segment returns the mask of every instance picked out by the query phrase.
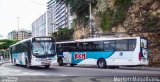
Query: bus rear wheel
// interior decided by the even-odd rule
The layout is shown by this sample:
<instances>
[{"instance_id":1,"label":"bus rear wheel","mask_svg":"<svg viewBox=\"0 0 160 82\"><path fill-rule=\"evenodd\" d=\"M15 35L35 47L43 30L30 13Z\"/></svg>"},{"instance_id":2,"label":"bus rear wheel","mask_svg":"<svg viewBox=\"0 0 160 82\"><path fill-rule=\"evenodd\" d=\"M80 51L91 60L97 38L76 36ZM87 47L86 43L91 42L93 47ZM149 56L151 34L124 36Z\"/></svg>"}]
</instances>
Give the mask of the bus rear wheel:
<instances>
[{"instance_id":1,"label":"bus rear wheel","mask_svg":"<svg viewBox=\"0 0 160 82\"><path fill-rule=\"evenodd\" d=\"M106 63L105 59L99 59L97 62L98 67L101 68L106 68Z\"/></svg>"},{"instance_id":2,"label":"bus rear wheel","mask_svg":"<svg viewBox=\"0 0 160 82\"><path fill-rule=\"evenodd\" d=\"M59 66L63 66L63 62L62 58L59 58L58 62L59 64Z\"/></svg>"}]
</instances>

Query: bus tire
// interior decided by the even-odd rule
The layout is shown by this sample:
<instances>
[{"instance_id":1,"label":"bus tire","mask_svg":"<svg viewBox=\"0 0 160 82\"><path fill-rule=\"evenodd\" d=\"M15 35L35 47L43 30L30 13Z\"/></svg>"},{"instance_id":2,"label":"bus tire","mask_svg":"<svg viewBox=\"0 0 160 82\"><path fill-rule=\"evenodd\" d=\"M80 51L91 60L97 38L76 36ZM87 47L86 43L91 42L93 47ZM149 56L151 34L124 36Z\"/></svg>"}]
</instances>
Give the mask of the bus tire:
<instances>
[{"instance_id":1,"label":"bus tire","mask_svg":"<svg viewBox=\"0 0 160 82\"><path fill-rule=\"evenodd\" d=\"M63 62L62 58L59 58L58 62L59 64L59 66L63 66Z\"/></svg>"},{"instance_id":2,"label":"bus tire","mask_svg":"<svg viewBox=\"0 0 160 82\"><path fill-rule=\"evenodd\" d=\"M26 68L30 69L29 63L28 62L26 58Z\"/></svg>"},{"instance_id":3,"label":"bus tire","mask_svg":"<svg viewBox=\"0 0 160 82\"><path fill-rule=\"evenodd\" d=\"M51 65L45 65L45 67L47 70L50 66Z\"/></svg>"},{"instance_id":4,"label":"bus tire","mask_svg":"<svg viewBox=\"0 0 160 82\"><path fill-rule=\"evenodd\" d=\"M71 67L74 67L75 64L70 64Z\"/></svg>"},{"instance_id":5,"label":"bus tire","mask_svg":"<svg viewBox=\"0 0 160 82\"><path fill-rule=\"evenodd\" d=\"M105 59L102 59L102 58L98 60L97 63L98 67L101 68L106 68L107 66L106 67L106 63Z\"/></svg>"}]
</instances>

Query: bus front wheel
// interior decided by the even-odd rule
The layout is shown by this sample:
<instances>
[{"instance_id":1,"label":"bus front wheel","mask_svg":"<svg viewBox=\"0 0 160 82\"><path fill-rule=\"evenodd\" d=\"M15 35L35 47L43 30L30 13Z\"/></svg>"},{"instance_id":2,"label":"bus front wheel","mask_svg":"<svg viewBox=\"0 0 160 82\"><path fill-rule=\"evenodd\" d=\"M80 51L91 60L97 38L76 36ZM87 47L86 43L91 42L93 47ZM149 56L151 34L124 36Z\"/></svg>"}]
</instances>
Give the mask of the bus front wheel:
<instances>
[{"instance_id":1,"label":"bus front wheel","mask_svg":"<svg viewBox=\"0 0 160 82\"><path fill-rule=\"evenodd\" d=\"M18 65L16 63L16 59L14 59L14 65Z\"/></svg>"},{"instance_id":2,"label":"bus front wheel","mask_svg":"<svg viewBox=\"0 0 160 82\"><path fill-rule=\"evenodd\" d=\"M58 60L59 66L63 66L63 62L62 58L59 58L59 62Z\"/></svg>"},{"instance_id":3,"label":"bus front wheel","mask_svg":"<svg viewBox=\"0 0 160 82\"><path fill-rule=\"evenodd\" d=\"M106 68L106 63L105 59L99 59L97 62L98 67L101 68Z\"/></svg>"}]
</instances>

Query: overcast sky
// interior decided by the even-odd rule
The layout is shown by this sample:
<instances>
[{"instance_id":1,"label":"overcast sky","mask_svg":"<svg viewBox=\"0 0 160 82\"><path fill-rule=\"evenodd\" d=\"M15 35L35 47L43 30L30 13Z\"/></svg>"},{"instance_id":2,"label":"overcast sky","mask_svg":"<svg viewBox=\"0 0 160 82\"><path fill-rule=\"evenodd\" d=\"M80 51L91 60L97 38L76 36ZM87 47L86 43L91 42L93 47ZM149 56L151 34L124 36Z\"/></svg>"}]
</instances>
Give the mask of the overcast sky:
<instances>
[{"instance_id":1,"label":"overcast sky","mask_svg":"<svg viewBox=\"0 0 160 82\"><path fill-rule=\"evenodd\" d=\"M36 20L39 17L46 12L46 7L47 9L46 5L47 5L46 3L50 0L0 0L0 35L3 35L3 37L0 37L0 39L5 38L7 38L7 34L13 30L17 30L18 29L17 18L18 16L19 20L19 29L24 29L31 30L31 26L32 22Z\"/></svg>"}]
</instances>

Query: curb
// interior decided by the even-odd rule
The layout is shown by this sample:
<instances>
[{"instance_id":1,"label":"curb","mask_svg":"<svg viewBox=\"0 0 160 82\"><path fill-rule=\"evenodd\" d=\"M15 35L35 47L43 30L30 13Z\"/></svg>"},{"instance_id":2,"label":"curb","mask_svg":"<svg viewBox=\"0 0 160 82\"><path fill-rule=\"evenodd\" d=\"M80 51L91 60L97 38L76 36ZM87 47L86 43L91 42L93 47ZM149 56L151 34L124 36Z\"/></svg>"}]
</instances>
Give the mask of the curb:
<instances>
[{"instance_id":1,"label":"curb","mask_svg":"<svg viewBox=\"0 0 160 82\"><path fill-rule=\"evenodd\" d=\"M0 65L1 67L2 64L9 63L9 61L3 61L5 62L1 62Z\"/></svg>"}]
</instances>

